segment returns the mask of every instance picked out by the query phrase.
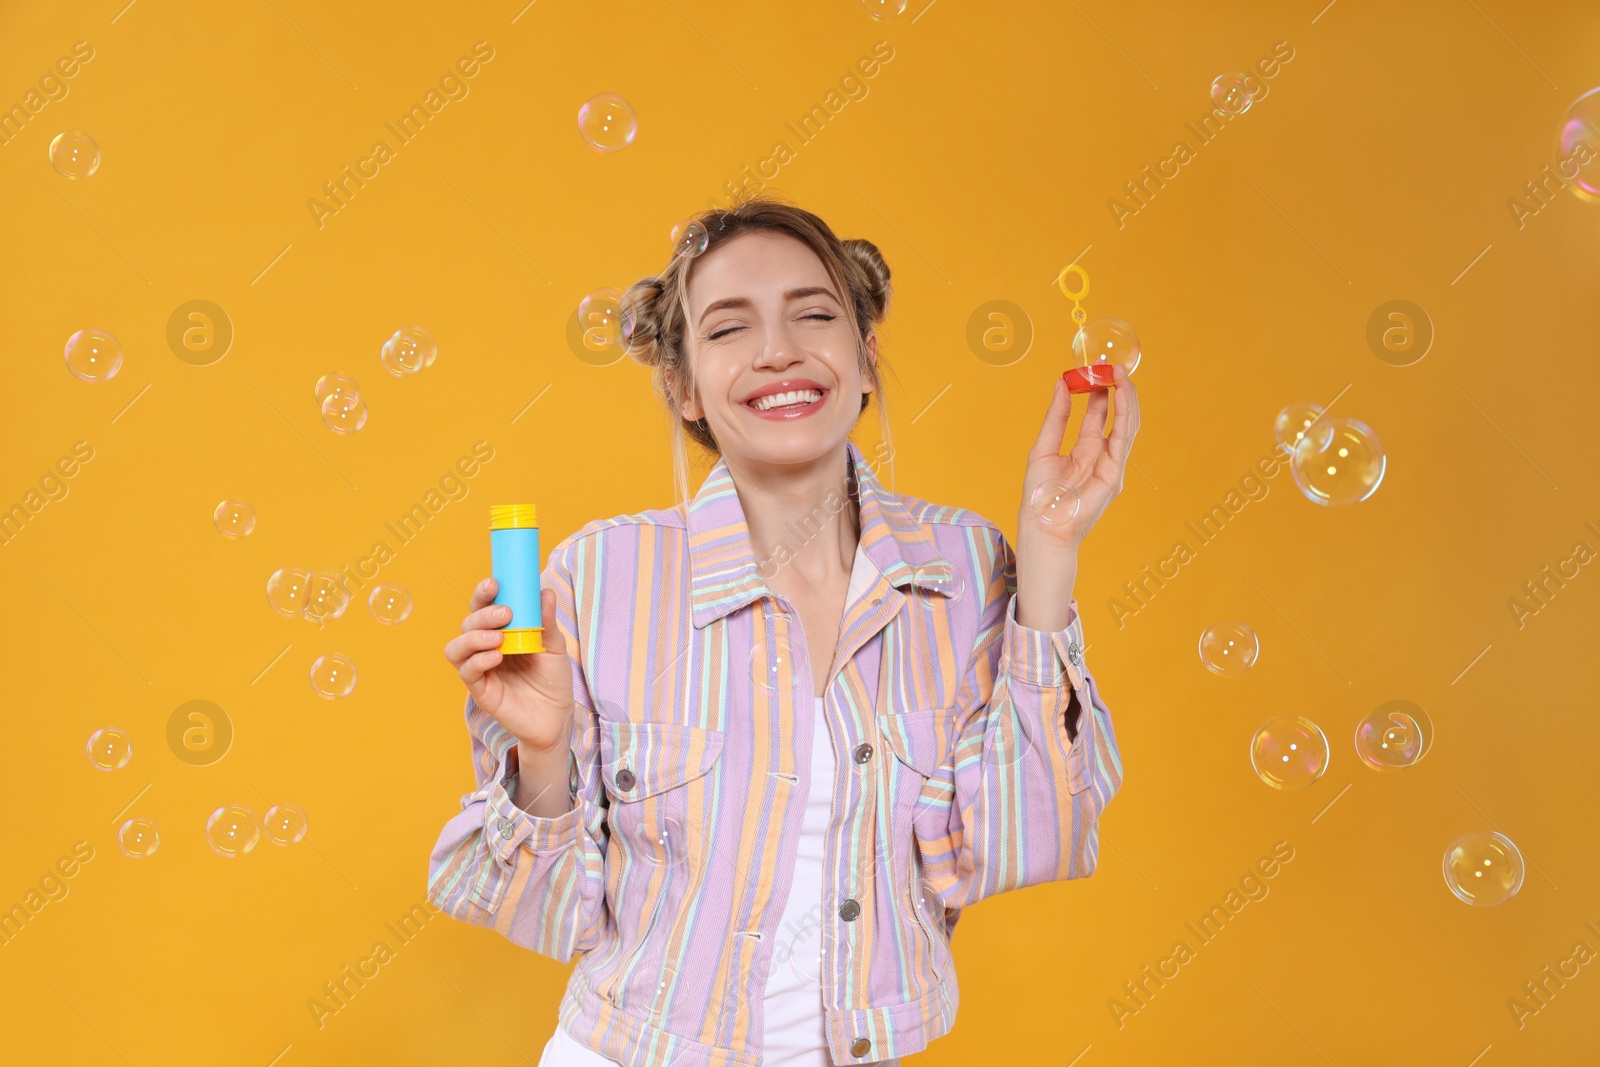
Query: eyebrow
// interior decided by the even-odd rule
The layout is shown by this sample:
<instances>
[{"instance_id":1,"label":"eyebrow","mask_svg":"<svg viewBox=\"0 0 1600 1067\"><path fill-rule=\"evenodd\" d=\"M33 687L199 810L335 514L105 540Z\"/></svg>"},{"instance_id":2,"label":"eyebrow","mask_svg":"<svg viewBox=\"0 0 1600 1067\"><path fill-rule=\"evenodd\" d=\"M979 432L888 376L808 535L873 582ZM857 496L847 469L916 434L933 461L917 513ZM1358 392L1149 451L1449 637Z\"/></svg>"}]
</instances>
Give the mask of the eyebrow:
<instances>
[{"instance_id":1,"label":"eyebrow","mask_svg":"<svg viewBox=\"0 0 1600 1067\"><path fill-rule=\"evenodd\" d=\"M786 301L794 301L817 295L826 295L838 302L837 297L830 288L819 286L811 286L789 290L784 294ZM731 308L749 307L753 303L746 297L731 297L715 301L703 311L699 321L703 323L704 319L714 311Z\"/></svg>"}]
</instances>

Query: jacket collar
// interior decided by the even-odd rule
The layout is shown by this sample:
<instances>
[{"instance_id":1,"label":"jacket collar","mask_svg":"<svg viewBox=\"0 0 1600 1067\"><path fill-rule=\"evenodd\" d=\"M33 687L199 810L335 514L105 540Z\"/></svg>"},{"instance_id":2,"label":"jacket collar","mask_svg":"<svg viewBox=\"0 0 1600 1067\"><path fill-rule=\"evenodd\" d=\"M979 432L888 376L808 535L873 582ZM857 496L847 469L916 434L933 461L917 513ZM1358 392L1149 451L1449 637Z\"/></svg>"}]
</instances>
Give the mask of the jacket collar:
<instances>
[{"instance_id":1,"label":"jacket collar","mask_svg":"<svg viewBox=\"0 0 1600 1067\"><path fill-rule=\"evenodd\" d=\"M720 457L690 504L687 517L693 625L698 629L764 596L777 596L766 581L786 559L782 544L764 565L756 559L742 505L726 461ZM901 497L884 488L854 442L847 439L848 460L858 494L861 547L888 587L915 586L951 595L954 578L952 564L939 553L930 531L913 517ZM797 544L808 536L807 524L799 517L788 525L791 544Z\"/></svg>"}]
</instances>

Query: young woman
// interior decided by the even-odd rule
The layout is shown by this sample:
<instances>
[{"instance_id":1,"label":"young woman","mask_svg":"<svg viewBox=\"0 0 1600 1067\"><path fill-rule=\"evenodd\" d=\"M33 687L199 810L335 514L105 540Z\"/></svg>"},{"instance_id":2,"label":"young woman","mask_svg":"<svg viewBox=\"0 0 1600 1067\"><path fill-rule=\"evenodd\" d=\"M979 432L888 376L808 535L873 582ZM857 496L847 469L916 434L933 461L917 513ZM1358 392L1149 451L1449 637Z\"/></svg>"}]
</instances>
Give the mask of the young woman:
<instances>
[{"instance_id":1,"label":"young woman","mask_svg":"<svg viewBox=\"0 0 1600 1067\"><path fill-rule=\"evenodd\" d=\"M460 634L444 650L468 688L466 714L478 787L444 828L432 856L428 897L442 909L564 963L584 954L572 972L542 1067L815 1067L896 1063L951 1029L959 1003L949 939L963 907L1022 885L1090 876L1098 859L1097 819L1123 778L1111 720L1087 667L1073 589L1081 540L1119 491L1139 419L1136 391L1119 368L1110 435L1106 392L1091 394L1071 453L1060 454L1072 406L1060 379L1024 468L1015 553L996 526L972 512L894 494L876 476L887 445L868 460L848 435L876 395L887 442L877 328L889 301L889 269L870 241L842 241L815 215L778 202L756 201L702 216L708 248L631 287L623 298L630 355L651 368L672 420L680 506L590 522L554 547L541 577L546 652L503 657L493 578L478 584ZM683 432L720 457L698 493L689 501ZM1064 483L1077 489L1076 513L1032 506Z\"/></svg>"}]
</instances>

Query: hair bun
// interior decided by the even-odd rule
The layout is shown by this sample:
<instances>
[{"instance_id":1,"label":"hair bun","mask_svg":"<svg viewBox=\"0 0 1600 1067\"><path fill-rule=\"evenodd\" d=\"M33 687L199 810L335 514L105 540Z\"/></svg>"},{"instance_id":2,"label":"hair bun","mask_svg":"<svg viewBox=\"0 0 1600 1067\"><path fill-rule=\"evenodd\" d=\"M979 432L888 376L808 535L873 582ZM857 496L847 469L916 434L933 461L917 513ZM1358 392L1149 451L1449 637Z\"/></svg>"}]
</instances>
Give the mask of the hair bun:
<instances>
[{"instance_id":1,"label":"hair bun","mask_svg":"<svg viewBox=\"0 0 1600 1067\"><path fill-rule=\"evenodd\" d=\"M875 323L883 318L892 290L890 282L891 272L876 244L868 240L856 238L842 241L842 246L849 259L860 268L867 282L867 292L872 305L871 320Z\"/></svg>"},{"instance_id":2,"label":"hair bun","mask_svg":"<svg viewBox=\"0 0 1600 1067\"><path fill-rule=\"evenodd\" d=\"M625 291L620 298L622 346L625 353L641 364L653 367L660 363L660 311L659 300L665 289L664 283L657 277L649 277L636 282Z\"/></svg>"}]
</instances>

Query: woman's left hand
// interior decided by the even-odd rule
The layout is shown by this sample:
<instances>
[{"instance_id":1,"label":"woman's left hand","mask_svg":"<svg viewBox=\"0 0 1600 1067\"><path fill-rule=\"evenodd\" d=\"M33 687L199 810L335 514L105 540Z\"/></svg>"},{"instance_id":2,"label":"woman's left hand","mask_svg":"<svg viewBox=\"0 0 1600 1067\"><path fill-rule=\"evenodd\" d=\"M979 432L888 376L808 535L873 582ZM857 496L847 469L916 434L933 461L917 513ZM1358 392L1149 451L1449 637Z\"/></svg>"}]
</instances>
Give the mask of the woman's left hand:
<instances>
[{"instance_id":1,"label":"woman's left hand","mask_svg":"<svg viewBox=\"0 0 1600 1067\"><path fill-rule=\"evenodd\" d=\"M1074 551L1122 488L1129 454L1140 424L1137 393L1123 364L1114 368L1115 410L1110 434L1103 437L1111 390L1094 390L1089 395L1077 438L1069 454L1060 454L1071 413L1071 394L1059 376L1055 382L1055 393L1039 436L1029 454L1024 480L1022 509L1019 519L1019 541L1025 529L1035 527ZM1060 483L1072 488L1051 505L1052 487ZM1036 492L1040 495L1039 505L1033 504Z\"/></svg>"},{"instance_id":2,"label":"woman's left hand","mask_svg":"<svg viewBox=\"0 0 1600 1067\"><path fill-rule=\"evenodd\" d=\"M1055 381L1055 392L1039 436L1028 454L1018 526L1016 557L1018 592L1017 622L1036 629L1057 630L1067 625L1076 577L1078 546L1122 488L1131 446L1139 427L1138 397L1123 365L1117 365L1114 372L1115 408L1110 435L1103 436L1110 399L1109 389L1090 392L1076 442L1068 454L1060 454L1071 413L1071 394L1059 376Z\"/></svg>"}]
</instances>

